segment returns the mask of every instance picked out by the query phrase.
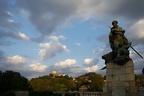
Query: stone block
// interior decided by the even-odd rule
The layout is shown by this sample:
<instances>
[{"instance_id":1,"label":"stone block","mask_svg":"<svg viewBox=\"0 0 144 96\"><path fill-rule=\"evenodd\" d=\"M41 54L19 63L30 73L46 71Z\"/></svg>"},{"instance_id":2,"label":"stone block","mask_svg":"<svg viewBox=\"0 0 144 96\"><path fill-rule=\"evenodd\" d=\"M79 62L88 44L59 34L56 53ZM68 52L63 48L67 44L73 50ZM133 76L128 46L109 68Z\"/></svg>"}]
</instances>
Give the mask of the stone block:
<instances>
[{"instance_id":1,"label":"stone block","mask_svg":"<svg viewBox=\"0 0 144 96\"><path fill-rule=\"evenodd\" d=\"M107 69L106 72L107 77L109 75L113 75L113 69Z\"/></svg>"},{"instance_id":2,"label":"stone block","mask_svg":"<svg viewBox=\"0 0 144 96\"><path fill-rule=\"evenodd\" d=\"M129 81L129 86L131 87L135 86L135 81L131 81L130 83Z\"/></svg>"},{"instance_id":3,"label":"stone block","mask_svg":"<svg viewBox=\"0 0 144 96\"><path fill-rule=\"evenodd\" d=\"M142 95L138 95L138 93L136 92L128 92L127 91L126 96L144 96Z\"/></svg>"},{"instance_id":4,"label":"stone block","mask_svg":"<svg viewBox=\"0 0 144 96\"><path fill-rule=\"evenodd\" d=\"M138 87L133 86L135 87L130 87L129 92L137 92L138 91Z\"/></svg>"},{"instance_id":5,"label":"stone block","mask_svg":"<svg viewBox=\"0 0 144 96\"><path fill-rule=\"evenodd\" d=\"M112 96L126 96L125 88L123 87L113 87L112 90Z\"/></svg>"},{"instance_id":6,"label":"stone block","mask_svg":"<svg viewBox=\"0 0 144 96\"><path fill-rule=\"evenodd\" d=\"M119 81L120 79L119 80L119 75L112 75L113 79L113 81Z\"/></svg>"},{"instance_id":7,"label":"stone block","mask_svg":"<svg viewBox=\"0 0 144 96\"><path fill-rule=\"evenodd\" d=\"M113 63L109 63L107 64L106 73L106 81L107 81L103 88L103 92L106 93L104 96L109 96L108 93L112 93L111 94L110 96L136 96L137 92L137 88L135 82L134 67L133 61L131 60L130 59L127 63L121 66L117 64Z\"/></svg>"},{"instance_id":8,"label":"stone block","mask_svg":"<svg viewBox=\"0 0 144 96\"><path fill-rule=\"evenodd\" d=\"M113 77L111 76L106 76L106 81L108 82L113 81Z\"/></svg>"},{"instance_id":9,"label":"stone block","mask_svg":"<svg viewBox=\"0 0 144 96\"><path fill-rule=\"evenodd\" d=\"M133 67L134 65L132 60L129 60L125 65L127 67L131 67L129 66Z\"/></svg>"},{"instance_id":10,"label":"stone block","mask_svg":"<svg viewBox=\"0 0 144 96\"><path fill-rule=\"evenodd\" d=\"M125 74L126 72L126 68L115 68L114 70L113 68L113 73L114 75Z\"/></svg>"},{"instance_id":11,"label":"stone block","mask_svg":"<svg viewBox=\"0 0 144 96\"><path fill-rule=\"evenodd\" d=\"M111 82L111 85L114 87L118 86L117 87L119 86L120 87L128 87L129 86L129 82L122 82L118 81L116 82Z\"/></svg>"},{"instance_id":12,"label":"stone block","mask_svg":"<svg viewBox=\"0 0 144 96\"><path fill-rule=\"evenodd\" d=\"M126 74L134 74L134 67L130 66L128 67L126 67Z\"/></svg>"},{"instance_id":13,"label":"stone block","mask_svg":"<svg viewBox=\"0 0 144 96\"><path fill-rule=\"evenodd\" d=\"M112 96L112 93L110 92L104 92L103 91L102 96Z\"/></svg>"},{"instance_id":14,"label":"stone block","mask_svg":"<svg viewBox=\"0 0 144 96\"><path fill-rule=\"evenodd\" d=\"M109 69L114 68L115 65L113 64L115 63L107 63L106 67L107 66L106 70L107 69L111 68Z\"/></svg>"},{"instance_id":15,"label":"stone block","mask_svg":"<svg viewBox=\"0 0 144 96\"><path fill-rule=\"evenodd\" d=\"M106 81L108 82L115 81L119 81L119 75L108 75L110 76L106 76Z\"/></svg>"},{"instance_id":16,"label":"stone block","mask_svg":"<svg viewBox=\"0 0 144 96\"><path fill-rule=\"evenodd\" d=\"M119 77L120 81L133 81L135 79L135 75L133 74L126 74L122 75L119 75Z\"/></svg>"},{"instance_id":17,"label":"stone block","mask_svg":"<svg viewBox=\"0 0 144 96\"><path fill-rule=\"evenodd\" d=\"M109 83L105 83L103 86L103 92L108 92L109 88Z\"/></svg>"},{"instance_id":18,"label":"stone block","mask_svg":"<svg viewBox=\"0 0 144 96\"><path fill-rule=\"evenodd\" d=\"M115 63L113 64L115 65L114 68L124 68L125 66L126 65L122 65L122 66Z\"/></svg>"}]
</instances>

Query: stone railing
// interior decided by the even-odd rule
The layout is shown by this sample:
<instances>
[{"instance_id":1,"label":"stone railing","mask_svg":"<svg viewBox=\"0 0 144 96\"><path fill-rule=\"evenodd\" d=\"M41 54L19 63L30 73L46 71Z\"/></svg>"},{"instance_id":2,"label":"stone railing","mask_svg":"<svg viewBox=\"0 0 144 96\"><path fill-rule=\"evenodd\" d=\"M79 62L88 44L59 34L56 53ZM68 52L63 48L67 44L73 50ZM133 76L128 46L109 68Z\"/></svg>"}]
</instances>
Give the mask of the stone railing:
<instances>
[{"instance_id":1,"label":"stone railing","mask_svg":"<svg viewBox=\"0 0 144 96\"><path fill-rule=\"evenodd\" d=\"M62 94L60 95L65 96L65 94L75 94L75 96L98 96L102 96L102 92L53 92L56 94ZM78 95L78 94L79 94L80 95Z\"/></svg>"},{"instance_id":2,"label":"stone railing","mask_svg":"<svg viewBox=\"0 0 144 96\"><path fill-rule=\"evenodd\" d=\"M79 92L80 96L102 96L102 92Z\"/></svg>"},{"instance_id":3,"label":"stone railing","mask_svg":"<svg viewBox=\"0 0 144 96\"><path fill-rule=\"evenodd\" d=\"M15 92L16 96L28 96L29 94L29 92L27 91L17 91Z\"/></svg>"}]
</instances>

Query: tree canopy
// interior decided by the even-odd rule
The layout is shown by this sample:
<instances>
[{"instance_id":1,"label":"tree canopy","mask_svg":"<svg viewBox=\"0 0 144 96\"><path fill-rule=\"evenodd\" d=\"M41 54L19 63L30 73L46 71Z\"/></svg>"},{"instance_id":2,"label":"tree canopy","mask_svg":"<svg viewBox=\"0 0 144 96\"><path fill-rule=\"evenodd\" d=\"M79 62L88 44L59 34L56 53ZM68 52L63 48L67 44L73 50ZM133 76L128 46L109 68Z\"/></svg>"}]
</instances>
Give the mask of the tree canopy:
<instances>
[{"instance_id":1,"label":"tree canopy","mask_svg":"<svg viewBox=\"0 0 144 96\"><path fill-rule=\"evenodd\" d=\"M25 77L20 75L20 73L12 71L8 71L2 72L0 70L0 92L4 92L12 90L15 91L25 91L29 90L29 84L27 78L25 78Z\"/></svg>"},{"instance_id":2,"label":"tree canopy","mask_svg":"<svg viewBox=\"0 0 144 96\"><path fill-rule=\"evenodd\" d=\"M76 90L78 91L80 87L84 85L88 86L88 90L91 91L102 91L102 87L104 82L104 77L102 75L94 73L95 72L89 72L91 73L87 73L83 75L79 76L73 80L73 78L68 76L58 76L54 78L52 78L54 77L50 75L48 76L43 76L38 78L34 78L30 80L30 84L32 87L34 91L68 91L72 90L70 91Z\"/></svg>"}]
</instances>

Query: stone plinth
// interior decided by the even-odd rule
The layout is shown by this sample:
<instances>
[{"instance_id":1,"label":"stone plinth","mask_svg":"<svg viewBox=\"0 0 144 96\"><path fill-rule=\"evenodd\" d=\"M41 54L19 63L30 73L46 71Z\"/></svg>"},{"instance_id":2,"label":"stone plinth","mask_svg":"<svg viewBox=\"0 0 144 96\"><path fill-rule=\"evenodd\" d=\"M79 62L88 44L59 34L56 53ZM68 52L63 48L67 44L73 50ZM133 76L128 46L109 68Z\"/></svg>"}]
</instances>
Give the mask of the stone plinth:
<instances>
[{"instance_id":1,"label":"stone plinth","mask_svg":"<svg viewBox=\"0 0 144 96\"><path fill-rule=\"evenodd\" d=\"M117 64L113 63L107 63L106 72L106 81L103 87L104 96L137 96L137 87L135 85L135 80L134 69L134 65L132 60L129 60L127 63L121 66Z\"/></svg>"}]
</instances>

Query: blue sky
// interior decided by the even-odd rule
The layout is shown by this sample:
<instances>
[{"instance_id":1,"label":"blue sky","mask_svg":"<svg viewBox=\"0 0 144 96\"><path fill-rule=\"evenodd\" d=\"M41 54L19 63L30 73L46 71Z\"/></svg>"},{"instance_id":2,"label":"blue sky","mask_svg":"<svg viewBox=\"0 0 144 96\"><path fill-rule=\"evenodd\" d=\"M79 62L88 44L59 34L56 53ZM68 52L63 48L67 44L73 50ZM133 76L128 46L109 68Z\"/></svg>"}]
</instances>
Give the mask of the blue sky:
<instances>
[{"instance_id":1,"label":"blue sky","mask_svg":"<svg viewBox=\"0 0 144 96\"><path fill-rule=\"evenodd\" d=\"M126 30L125 34L129 41L132 42L132 46L144 57L144 26L144 13L140 10L144 9L144 0L134 1L129 2L129 0L71 0L1 0L0 3L0 67L0 71L10 70L17 71L28 78L46 75L50 73L55 70L59 73L64 73L74 77L84 74L88 72L94 72L105 75L105 70L99 70L105 65L103 59L102 61L101 56L111 51L108 40L108 35L110 30L109 27L112 27L111 22L114 20L118 20L119 24L122 28ZM141 71L144 66L144 60L139 57L131 48L130 51L130 57L133 59L135 67L135 74L141 74Z\"/></svg>"}]
</instances>

